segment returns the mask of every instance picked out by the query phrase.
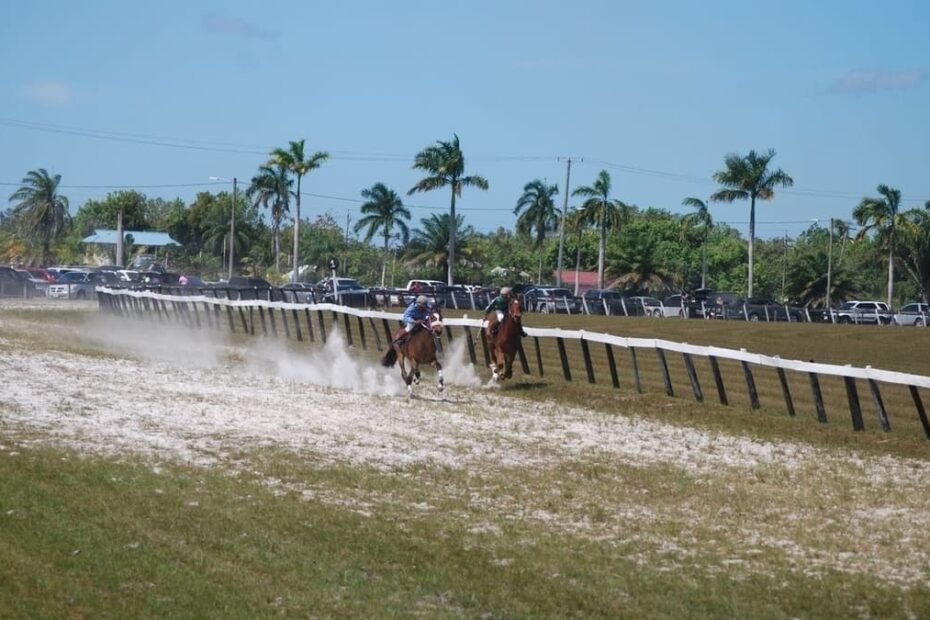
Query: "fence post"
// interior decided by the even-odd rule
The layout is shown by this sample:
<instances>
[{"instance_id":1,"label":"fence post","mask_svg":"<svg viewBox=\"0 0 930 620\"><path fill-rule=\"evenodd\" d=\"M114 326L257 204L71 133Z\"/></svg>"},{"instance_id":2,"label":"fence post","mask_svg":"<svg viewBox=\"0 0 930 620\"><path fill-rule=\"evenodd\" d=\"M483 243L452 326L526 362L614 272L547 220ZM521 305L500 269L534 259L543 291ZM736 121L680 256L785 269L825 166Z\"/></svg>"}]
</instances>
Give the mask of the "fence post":
<instances>
[{"instance_id":1,"label":"fence post","mask_svg":"<svg viewBox=\"0 0 930 620\"><path fill-rule=\"evenodd\" d=\"M315 343L314 333L312 321L312 316L309 308L305 308L305 315L307 326L308 333L308 337L310 344Z\"/></svg>"},{"instance_id":2,"label":"fence post","mask_svg":"<svg viewBox=\"0 0 930 620\"><path fill-rule=\"evenodd\" d=\"M367 350L367 345L365 332L363 320L360 315L356 315L359 332L359 337L361 344L362 350Z\"/></svg>"},{"instance_id":3,"label":"fence post","mask_svg":"<svg viewBox=\"0 0 930 620\"><path fill-rule=\"evenodd\" d=\"M609 369L611 376L612 384L614 388L620 388L619 376L618 376L616 364L611 345L609 343L605 343L605 348Z\"/></svg>"},{"instance_id":4,"label":"fence post","mask_svg":"<svg viewBox=\"0 0 930 620\"><path fill-rule=\"evenodd\" d=\"M703 394L696 371L691 355L684 351L683 357L686 368L691 384L694 397L696 401L703 402Z\"/></svg>"},{"instance_id":5,"label":"fence post","mask_svg":"<svg viewBox=\"0 0 930 620\"><path fill-rule=\"evenodd\" d=\"M592 384L596 383L593 366L588 343L583 336L580 340L584 360L588 381L588 382Z\"/></svg>"},{"instance_id":6,"label":"fence post","mask_svg":"<svg viewBox=\"0 0 930 620\"><path fill-rule=\"evenodd\" d=\"M565 347L564 339L561 337L556 337L557 343L564 376L565 380L571 382L572 380L571 372Z\"/></svg>"},{"instance_id":7,"label":"fence post","mask_svg":"<svg viewBox=\"0 0 930 620\"><path fill-rule=\"evenodd\" d=\"M534 342L538 368L540 378L544 377L544 369L542 359L540 343L538 337L534 336Z\"/></svg>"},{"instance_id":8,"label":"fence post","mask_svg":"<svg viewBox=\"0 0 930 620\"><path fill-rule=\"evenodd\" d=\"M354 345L349 314L344 312L342 313L346 339L347 345L349 347L354 347ZM336 313L334 311L334 318L336 317Z\"/></svg>"},{"instance_id":9,"label":"fence post","mask_svg":"<svg viewBox=\"0 0 930 620\"><path fill-rule=\"evenodd\" d=\"M751 409L760 409L760 404L753 376L750 368L747 362L741 361L747 386L747 389L751 404Z\"/></svg>"},{"instance_id":10,"label":"fence post","mask_svg":"<svg viewBox=\"0 0 930 620\"><path fill-rule=\"evenodd\" d=\"M325 327L325 323L323 315L323 311L317 311L318 322L320 333L321 341L325 344L327 340L326 335Z\"/></svg>"},{"instance_id":11,"label":"fence post","mask_svg":"<svg viewBox=\"0 0 930 620\"><path fill-rule=\"evenodd\" d=\"M817 418L820 423L827 423L827 418L818 377L815 372L808 372L817 415Z\"/></svg>"},{"instance_id":12,"label":"fence post","mask_svg":"<svg viewBox=\"0 0 930 620\"><path fill-rule=\"evenodd\" d=\"M286 339L290 339L291 337L290 332L290 328L288 322L286 309L282 308L284 307L280 308L281 320L284 328Z\"/></svg>"},{"instance_id":13,"label":"fence post","mask_svg":"<svg viewBox=\"0 0 930 620\"><path fill-rule=\"evenodd\" d=\"M383 348L381 340L380 335L374 321L373 317L369 316L368 318L371 329L374 337L377 350L379 352L383 351Z\"/></svg>"},{"instance_id":14,"label":"fence post","mask_svg":"<svg viewBox=\"0 0 930 620\"><path fill-rule=\"evenodd\" d=\"M908 386L916 409L925 434L925 438L930 439L930 421L928 418L917 387L915 386Z\"/></svg>"},{"instance_id":15,"label":"fence post","mask_svg":"<svg viewBox=\"0 0 930 620\"><path fill-rule=\"evenodd\" d=\"M634 347L630 347L630 349L634 379L635 387L638 394L643 392L637 356L636 350Z\"/></svg>"},{"instance_id":16,"label":"fence post","mask_svg":"<svg viewBox=\"0 0 930 620\"><path fill-rule=\"evenodd\" d=\"M709 355L708 357L711 367L720 403L726 406L728 405L728 399L719 366L719 363L716 356Z\"/></svg>"},{"instance_id":17,"label":"fence post","mask_svg":"<svg viewBox=\"0 0 930 620\"><path fill-rule=\"evenodd\" d=\"M520 360L522 372L526 375L530 375L531 373L526 355L523 347L522 340L519 343L517 351Z\"/></svg>"},{"instance_id":18,"label":"fence post","mask_svg":"<svg viewBox=\"0 0 930 620\"><path fill-rule=\"evenodd\" d=\"M655 348L665 387L666 394L671 397L674 397L674 391L665 355L664 350L658 347Z\"/></svg>"},{"instance_id":19,"label":"fence post","mask_svg":"<svg viewBox=\"0 0 930 620\"><path fill-rule=\"evenodd\" d=\"M868 379L868 382L873 400L882 429L885 433L891 430L889 420L877 382L872 379Z\"/></svg>"},{"instance_id":20,"label":"fence post","mask_svg":"<svg viewBox=\"0 0 930 620\"><path fill-rule=\"evenodd\" d=\"M776 369L783 393L787 410L789 416L795 416L796 414L793 404L793 400L791 394L785 371L782 367L777 367Z\"/></svg>"},{"instance_id":21,"label":"fence post","mask_svg":"<svg viewBox=\"0 0 930 620\"><path fill-rule=\"evenodd\" d=\"M477 365L477 359L475 349L475 345L469 325L464 325L463 328L466 338L468 352L470 360L473 365Z\"/></svg>"},{"instance_id":22,"label":"fence post","mask_svg":"<svg viewBox=\"0 0 930 620\"><path fill-rule=\"evenodd\" d=\"M262 330L262 335L267 337L268 333L265 316L264 310L263 306L259 305L257 307L260 318ZM259 300L255 299L256 303ZM273 316L272 319L273 322Z\"/></svg>"},{"instance_id":23,"label":"fence post","mask_svg":"<svg viewBox=\"0 0 930 620\"><path fill-rule=\"evenodd\" d=\"M844 376L843 378L846 390L852 421L854 431L864 431L864 425L861 408L856 387L855 380L853 377Z\"/></svg>"}]
</instances>

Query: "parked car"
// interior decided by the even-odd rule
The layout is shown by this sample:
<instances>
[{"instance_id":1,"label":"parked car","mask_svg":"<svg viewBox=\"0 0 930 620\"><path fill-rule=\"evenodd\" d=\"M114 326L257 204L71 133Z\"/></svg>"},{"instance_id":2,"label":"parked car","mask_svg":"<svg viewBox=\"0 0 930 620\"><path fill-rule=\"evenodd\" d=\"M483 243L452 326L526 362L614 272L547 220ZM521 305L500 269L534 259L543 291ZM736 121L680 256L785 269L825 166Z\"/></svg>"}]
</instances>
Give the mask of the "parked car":
<instances>
[{"instance_id":1,"label":"parked car","mask_svg":"<svg viewBox=\"0 0 930 620\"><path fill-rule=\"evenodd\" d=\"M894 314L893 321L896 325L913 326L927 326L930 319L930 304L916 302L907 304L902 307Z\"/></svg>"},{"instance_id":2,"label":"parked car","mask_svg":"<svg viewBox=\"0 0 930 620\"><path fill-rule=\"evenodd\" d=\"M626 306L630 316L644 316L660 318L664 316L662 303L658 298L647 296L632 296L626 302Z\"/></svg>"},{"instance_id":3,"label":"parked car","mask_svg":"<svg viewBox=\"0 0 930 620\"><path fill-rule=\"evenodd\" d=\"M4 266L0 268L0 297L32 297L36 292L36 288L33 282L30 274L21 272L9 267Z\"/></svg>"},{"instance_id":4,"label":"parked car","mask_svg":"<svg viewBox=\"0 0 930 620\"><path fill-rule=\"evenodd\" d=\"M628 314L626 307L626 296L621 292L614 289L589 289L583 294L582 298L589 314L603 315L605 314L622 316Z\"/></svg>"},{"instance_id":5,"label":"parked car","mask_svg":"<svg viewBox=\"0 0 930 620\"><path fill-rule=\"evenodd\" d=\"M315 295L314 286L308 283L298 282L291 282L280 287L282 292L284 301L294 303L315 303Z\"/></svg>"},{"instance_id":6,"label":"parked car","mask_svg":"<svg viewBox=\"0 0 930 620\"><path fill-rule=\"evenodd\" d=\"M317 299L323 303L338 303L355 307L364 307L370 305L370 290L362 285L354 278L336 277L336 290L334 294L332 278L327 277L318 282L315 286Z\"/></svg>"},{"instance_id":7,"label":"parked car","mask_svg":"<svg viewBox=\"0 0 930 620\"><path fill-rule=\"evenodd\" d=\"M544 313L567 313L574 314L582 312L582 308L580 298L576 298L569 289L556 287L534 287L525 291L523 295L524 299L523 306L529 310Z\"/></svg>"},{"instance_id":8,"label":"parked car","mask_svg":"<svg viewBox=\"0 0 930 620\"><path fill-rule=\"evenodd\" d=\"M863 301L847 301L824 315L824 320L829 321L834 320L838 323L849 324L853 323L878 324L889 324L894 320L894 316L885 302L867 300Z\"/></svg>"},{"instance_id":9,"label":"parked car","mask_svg":"<svg viewBox=\"0 0 930 620\"><path fill-rule=\"evenodd\" d=\"M806 317L802 308L788 306L776 302L770 298L762 297L753 297L745 298L739 297L723 305L720 317L728 319L755 321L782 321L801 322L805 321Z\"/></svg>"},{"instance_id":10,"label":"parked car","mask_svg":"<svg viewBox=\"0 0 930 620\"><path fill-rule=\"evenodd\" d=\"M445 282L434 280L411 279L413 280L409 280L405 288L409 292L417 294L438 293L442 293L447 286Z\"/></svg>"},{"instance_id":11,"label":"parked car","mask_svg":"<svg viewBox=\"0 0 930 620\"><path fill-rule=\"evenodd\" d=\"M61 275L55 284L50 284L47 293L49 298L63 299L91 299L95 297L96 287L101 286L118 286L122 284L119 278L113 271L100 271L88 272L72 271Z\"/></svg>"}]
</instances>

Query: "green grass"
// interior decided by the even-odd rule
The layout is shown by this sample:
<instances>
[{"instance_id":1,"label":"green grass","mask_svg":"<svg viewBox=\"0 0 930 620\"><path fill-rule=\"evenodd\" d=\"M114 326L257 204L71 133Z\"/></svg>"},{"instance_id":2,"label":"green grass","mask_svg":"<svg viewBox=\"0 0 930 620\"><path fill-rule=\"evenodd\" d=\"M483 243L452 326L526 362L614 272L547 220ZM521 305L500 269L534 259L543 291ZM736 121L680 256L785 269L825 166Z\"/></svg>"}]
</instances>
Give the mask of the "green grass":
<instances>
[{"instance_id":1,"label":"green grass","mask_svg":"<svg viewBox=\"0 0 930 620\"><path fill-rule=\"evenodd\" d=\"M474 490L513 493L525 484L541 485L554 476L570 485L562 493L590 495L588 519L611 519L605 499L648 491L656 508L693 502L693 480L673 470L625 470L621 489L607 468L573 465L556 472L511 472L512 480L472 479L467 472L420 469L399 475L352 469L314 467L293 455L263 453L264 467L302 479L305 485L345 498L373 494L393 498L365 512L304 498L297 492L274 493L252 479L164 464L157 475L145 462L76 456L59 449L29 448L15 456L0 456L0 599L8 617L407 617L420 614L429 617L754 617L927 616L930 612L930 590L878 586L867 576L826 570L812 578L803 574L777 552L767 551L756 569L726 564L730 551L725 543L696 553L676 553L657 544L657 538L712 537L720 534L692 527L685 520L658 519L658 525L620 522L618 539L600 542L543 527L532 520L506 519L470 504ZM410 511L407 502L415 498L430 504L430 510ZM541 501L536 492L509 499L532 504Z\"/></svg>"}]
</instances>

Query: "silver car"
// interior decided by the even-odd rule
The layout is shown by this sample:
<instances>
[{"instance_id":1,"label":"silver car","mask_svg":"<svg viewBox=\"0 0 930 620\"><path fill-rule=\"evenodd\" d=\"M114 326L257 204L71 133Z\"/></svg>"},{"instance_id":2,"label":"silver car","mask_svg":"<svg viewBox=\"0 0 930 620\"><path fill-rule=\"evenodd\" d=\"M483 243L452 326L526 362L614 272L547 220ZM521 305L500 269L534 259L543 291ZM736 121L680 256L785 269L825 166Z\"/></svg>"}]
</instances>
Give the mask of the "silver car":
<instances>
[{"instance_id":1,"label":"silver car","mask_svg":"<svg viewBox=\"0 0 930 620\"><path fill-rule=\"evenodd\" d=\"M911 326L926 326L930 317L930 306L926 303L909 303L899 309L894 316L894 323L898 325Z\"/></svg>"}]
</instances>

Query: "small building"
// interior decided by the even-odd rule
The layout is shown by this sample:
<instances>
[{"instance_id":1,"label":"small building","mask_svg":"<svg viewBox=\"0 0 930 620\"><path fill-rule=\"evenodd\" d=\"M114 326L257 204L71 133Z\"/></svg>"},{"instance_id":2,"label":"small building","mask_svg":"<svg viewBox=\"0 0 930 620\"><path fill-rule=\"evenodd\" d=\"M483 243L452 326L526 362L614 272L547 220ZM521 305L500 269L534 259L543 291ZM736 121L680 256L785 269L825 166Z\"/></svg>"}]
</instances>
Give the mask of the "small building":
<instances>
[{"instance_id":1,"label":"small building","mask_svg":"<svg viewBox=\"0 0 930 620\"><path fill-rule=\"evenodd\" d=\"M562 286L574 291L574 295L583 295L587 290L598 288L598 275L597 271L576 271L572 269L563 269L561 278ZM553 278L555 282L559 282L559 270L553 270ZM605 288L610 288L610 283L605 281Z\"/></svg>"},{"instance_id":2,"label":"small building","mask_svg":"<svg viewBox=\"0 0 930 620\"><path fill-rule=\"evenodd\" d=\"M145 250L149 248L153 249L152 256L152 262L156 262L162 257L167 264L168 254L167 249L162 256L158 257L158 249L181 245L167 233L155 231L141 231L123 230L124 243L131 240L132 246L138 250L142 250L141 254L149 254ZM118 235L118 230L100 229L95 229L93 233L81 241L86 244L105 246L108 255L115 258ZM138 268L144 268L149 265L133 265Z\"/></svg>"}]
</instances>

